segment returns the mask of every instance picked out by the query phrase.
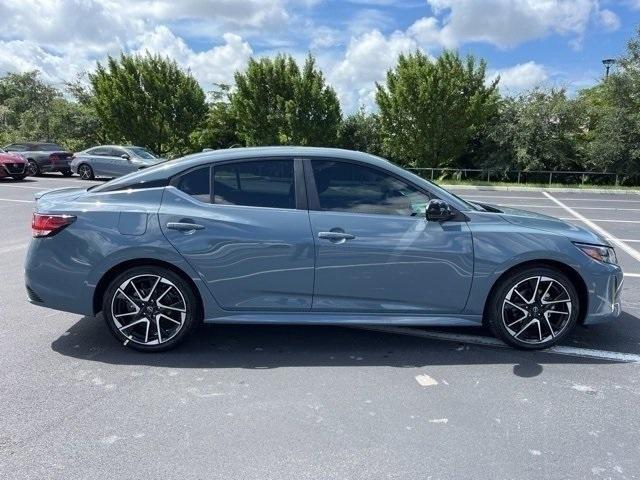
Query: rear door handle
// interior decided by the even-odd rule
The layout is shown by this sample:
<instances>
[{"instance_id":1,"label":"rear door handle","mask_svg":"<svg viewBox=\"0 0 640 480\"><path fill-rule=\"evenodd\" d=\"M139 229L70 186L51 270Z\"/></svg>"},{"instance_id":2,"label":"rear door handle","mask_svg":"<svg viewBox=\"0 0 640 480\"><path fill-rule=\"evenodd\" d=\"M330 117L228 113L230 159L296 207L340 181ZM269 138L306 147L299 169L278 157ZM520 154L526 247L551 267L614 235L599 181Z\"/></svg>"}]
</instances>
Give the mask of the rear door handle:
<instances>
[{"instance_id":1,"label":"rear door handle","mask_svg":"<svg viewBox=\"0 0 640 480\"><path fill-rule=\"evenodd\" d=\"M327 232L318 232L318 238L323 239L327 239L331 241L336 242L355 239L355 235L343 232L338 232L331 231Z\"/></svg>"},{"instance_id":2,"label":"rear door handle","mask_svg":"<svg viewBox=\"0 0 640 480\"><path fill-rule=\"evenodd\" d=\"M170 229L186 232L205 229L206 228L202 225L194 223L178 222L168 222L166 226L169 230Z\"/></svg>"}]
</instances>

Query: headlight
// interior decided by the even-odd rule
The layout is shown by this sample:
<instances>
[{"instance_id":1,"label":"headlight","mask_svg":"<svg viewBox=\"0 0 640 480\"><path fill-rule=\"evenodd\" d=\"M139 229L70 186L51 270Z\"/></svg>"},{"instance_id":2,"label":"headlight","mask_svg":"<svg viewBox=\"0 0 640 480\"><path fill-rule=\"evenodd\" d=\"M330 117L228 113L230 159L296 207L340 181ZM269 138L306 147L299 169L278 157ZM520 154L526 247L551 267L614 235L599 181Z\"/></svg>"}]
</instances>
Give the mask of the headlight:
<instances>
[{"instance_id":1,"label":"headlight","mask_svg":"<svg viewBox=\"0 0 640 480\"><path fill-rule=\"evenodd\" d=\"M611 247L599 245L593 245L578 243L574 244L584 253L595 260L606 263L613 264L617 264L617 258L614 249Z\"/></svg>"}]
</instances>

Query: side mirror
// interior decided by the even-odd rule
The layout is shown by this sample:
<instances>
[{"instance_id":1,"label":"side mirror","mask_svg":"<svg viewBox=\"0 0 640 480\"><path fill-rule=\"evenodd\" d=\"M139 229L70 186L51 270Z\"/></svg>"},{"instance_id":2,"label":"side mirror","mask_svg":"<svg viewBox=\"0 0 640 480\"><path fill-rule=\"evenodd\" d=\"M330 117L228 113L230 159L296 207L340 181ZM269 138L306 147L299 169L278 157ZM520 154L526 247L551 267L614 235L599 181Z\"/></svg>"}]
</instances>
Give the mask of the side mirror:
<instances>
[{"instance_id":1,"label":"side mirror","mask_svg":"<svg viewBox=\"0 0 640 480\"><path fill-rule=\"evenodd\" d=\"M426 219L429 221L436 221L438 222L450 219L454 214L452 210L450 205L446 202L442 200L438 199L433 199L429 201L426 210Z\"/></svg>"},{"instance_id":2,"label":"side mirror","mask_svg":"<svg viewBox=\"0 0 640 480\"><path fill-rule=\"evenodd\" d=\"M126 153L121 155L121 158L128 161L130 160L130 156Z\"/></svg>"}]
</instances>

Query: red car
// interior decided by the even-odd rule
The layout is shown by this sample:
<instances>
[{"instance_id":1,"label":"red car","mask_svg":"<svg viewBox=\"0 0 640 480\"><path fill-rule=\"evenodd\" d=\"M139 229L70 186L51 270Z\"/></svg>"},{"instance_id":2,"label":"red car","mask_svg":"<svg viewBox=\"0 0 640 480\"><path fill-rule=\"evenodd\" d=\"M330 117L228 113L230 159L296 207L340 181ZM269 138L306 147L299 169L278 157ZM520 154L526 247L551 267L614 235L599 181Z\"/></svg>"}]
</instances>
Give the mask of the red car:
<instances>
[{"instance_id":1,"label":"red car","mask_svg":"<svg viewBox=\"0 0 640 480\"><path fill-rule=\"evenodd\" d=\"M10 177L15 180L23 180L28 174L28 163L25 158L18 154L5 152L6 151L0 149L0 178Z\"/></svg>"}]
</instances>

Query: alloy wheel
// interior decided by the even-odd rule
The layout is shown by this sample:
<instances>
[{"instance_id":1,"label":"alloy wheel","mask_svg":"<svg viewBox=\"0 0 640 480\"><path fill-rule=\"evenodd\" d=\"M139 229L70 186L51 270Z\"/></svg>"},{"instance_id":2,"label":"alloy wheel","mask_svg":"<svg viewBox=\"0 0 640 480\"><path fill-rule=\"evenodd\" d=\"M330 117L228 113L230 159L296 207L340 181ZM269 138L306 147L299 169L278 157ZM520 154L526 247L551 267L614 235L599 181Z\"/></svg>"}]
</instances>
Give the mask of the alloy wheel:
<instances>
[{"instance_id":1,"label":"alloy wheel","mask_svg":"<svg viewBox=\"0 0 640 480\"><path fill-rule=\"evenodd\" d=\"M184 326L187 315L187 305L185 297L178 287L171 280L158 275L144 274L131 277L121 283L114 294L111 301L111 316L116 329L130 341L137 344L149 346L164 344L176 336Z\"/></svg>"},{"instance_id":2,"label":"alloy wheel","mask_svg":"<svg viewBox=\"0 0 640 480\"><path fill-rule=\"evenodd\" d=\"M90 166L85 164L83 164L78 167L78 172L80 176L81 179L86 180L91 180L93 176L93 174L92 170Z\"/></svg>"},{"instance_id":3,"label":"alloy wheel","mask_svg":"<svg viewBox=\"0 0 640 480\"><path fill-rule=\"evenodd\" d=\"M502 306L502 321L508 333L516 340L532 345L545 343L553 339L562 333L570 322L573 307L571 297L565 286L557 280L546 276L532 276L516 283L508 292L504 299Z\"/></svg>"},{"instance_id":4,"label":"alloy wheel","mask_svg":"<svg viewBox=\"0 0 640 480\"><path fill-rule=\"evenodd\" d=\"M39 172L38 166L37 165L34 161L30 160L27 165L27 171L29 176L37 176Z\"/></svg>"}]
</instances>

